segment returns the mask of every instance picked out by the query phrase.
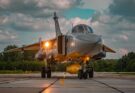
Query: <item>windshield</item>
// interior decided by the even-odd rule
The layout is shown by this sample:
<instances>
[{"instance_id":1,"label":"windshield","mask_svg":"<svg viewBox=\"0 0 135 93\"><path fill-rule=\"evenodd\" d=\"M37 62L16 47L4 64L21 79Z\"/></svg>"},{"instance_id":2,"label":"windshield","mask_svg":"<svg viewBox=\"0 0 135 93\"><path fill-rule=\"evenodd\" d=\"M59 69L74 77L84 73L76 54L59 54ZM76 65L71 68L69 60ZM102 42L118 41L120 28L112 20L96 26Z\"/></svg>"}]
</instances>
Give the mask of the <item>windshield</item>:
<instances>
[{"instance_id":1,"label":"windshield","mask_svg":"<svg viewBox=\"0 0 135 93\"><path fill-rule=\"evenodd\" d=\"M92 28L87 25L81 24L76 26L72 29L72 33L93 33L93 32Z\"/></svg>"}]
</instances>

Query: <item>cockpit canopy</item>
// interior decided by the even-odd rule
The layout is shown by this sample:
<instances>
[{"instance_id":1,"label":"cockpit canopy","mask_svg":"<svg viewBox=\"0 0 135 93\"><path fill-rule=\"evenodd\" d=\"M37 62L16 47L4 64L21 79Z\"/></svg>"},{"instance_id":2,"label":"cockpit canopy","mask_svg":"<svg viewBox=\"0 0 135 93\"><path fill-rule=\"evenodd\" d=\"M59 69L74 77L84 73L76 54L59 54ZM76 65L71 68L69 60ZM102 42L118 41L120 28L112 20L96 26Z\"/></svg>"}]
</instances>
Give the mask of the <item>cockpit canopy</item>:
<instances>
[{"instance_id":1,"label":"cockpit canopy","mask_svg":"<svg viewBox=\"0 0 135 93\"><path fill-rule=\"evenodd\" d=\"M83 24L78 24L80 25L76 25L72 30L72 33L93 33L93 31L91 27L87 25Z\"/></svg>"}]
</instances>

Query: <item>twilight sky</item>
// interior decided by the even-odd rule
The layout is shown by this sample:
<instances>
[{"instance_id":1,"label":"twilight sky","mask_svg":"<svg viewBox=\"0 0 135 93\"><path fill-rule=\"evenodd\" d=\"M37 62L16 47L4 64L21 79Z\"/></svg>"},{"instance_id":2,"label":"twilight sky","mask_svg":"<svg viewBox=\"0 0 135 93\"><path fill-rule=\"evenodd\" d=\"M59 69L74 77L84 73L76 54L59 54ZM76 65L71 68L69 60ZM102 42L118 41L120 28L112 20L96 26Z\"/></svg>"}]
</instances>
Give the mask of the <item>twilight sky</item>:
<instances>
[{"instance_id":1,"label":"twilight sky","mask_svg":"<svg viewBox=\"0 0 135 93\"><path fill-rule=\"evenodd\" d=\"M112 58L112 59L121 57L121 56L126 54L131 51L135 51L135 0L0 0L0 51L2 51L7 45L14 44L18 45L18 46L30 44L37 42L40 36L44 39L49 39L55 37L54 24L52 17L53 17L53 12L56 11L59 16L59 20L62 32L65 33L71 30L72 28L72 24L75 25L80 23L84 23L91 26L93 29L95 34L102 35L104 43L108 46L114 49L118 53L114 54L109 54L108 53L107 58Z\"/></svg>"}]
</instances>

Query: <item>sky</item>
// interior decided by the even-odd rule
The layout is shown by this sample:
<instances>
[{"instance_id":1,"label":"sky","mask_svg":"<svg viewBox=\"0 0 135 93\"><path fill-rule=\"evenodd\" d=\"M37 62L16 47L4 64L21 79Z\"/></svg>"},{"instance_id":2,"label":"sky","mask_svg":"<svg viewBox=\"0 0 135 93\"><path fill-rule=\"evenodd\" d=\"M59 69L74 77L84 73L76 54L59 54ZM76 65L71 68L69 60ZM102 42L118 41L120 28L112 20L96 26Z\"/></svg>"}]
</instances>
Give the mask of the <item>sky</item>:
<instances>
[{"instance_id":1,"label":"sky","mask_svg":"<svg viewBox=\"0 0 135 93\"><path fill-rule=\"evenodd\" d=\"M107 58L116 59L114 58L119 58L124 55L131 51L135 52L135 0L0 0L0 51L4 51L2 50L8 45L14 44L20 46L30 44L37 42L40 37L45 40L56 37L55 36L55 32L53 18L53 12L56 11L59 17L59 21L61 28L62 32L65 33L71 30L74 25L81 23L87 24L93 28L95 34L101 35L103 39L103 43L108 46L115 50L117 53L113 54L109 53L108 55L107 53Z\"/></svg>"}]
</instances>

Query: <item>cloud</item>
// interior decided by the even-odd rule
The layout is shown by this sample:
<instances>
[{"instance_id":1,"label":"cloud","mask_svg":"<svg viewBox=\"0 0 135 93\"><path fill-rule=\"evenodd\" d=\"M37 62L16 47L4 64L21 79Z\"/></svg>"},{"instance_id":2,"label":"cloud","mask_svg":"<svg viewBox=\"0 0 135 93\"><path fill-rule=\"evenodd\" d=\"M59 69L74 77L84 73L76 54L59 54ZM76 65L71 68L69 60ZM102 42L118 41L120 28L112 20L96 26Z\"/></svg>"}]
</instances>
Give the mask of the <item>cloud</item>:
<instances>
[{"instance_id":1,"label":"cloud","mask_svg":"<svg viewBox=\"0 0 135 93\"><path fill-rule=\"evenodd\" d=\"M19 44L19 40L18 39L17 34L10 31L0 30L0 46L1 50L0 50L1 52L3 48L4 49L7 45Z\"/></svg>"},{"instance_id":2,"label":"cloud","mask_svg":"<svg viewBox=\"0 0 135 93\"><path fill-rule=\"evenodd\" d=\"M10 31L0 30L0 48L3 49L8 45L6 44L12 44L10 45L14 44L18 44L17 35L14 33ZM1 50L0 49L0 51L1 51Z\"/></svg>"},{"instance_id":3,"label":"cloud","mask_svg":"<svg viewBox=\"0 0 135 93\"><path fill-rule=\"evenodd\" d=\"M128 36L126 35L120 35L119 37L124 40L127 41L128 41Z\"/></svg>"},{"instance_id":4,"label":"cloud","mask_svg":"<svg viewBox=\"0 0 135 93\"><path fill-rule=\"evenodd\" d=\"M101 1L97 0L83 0L82 2L84 3L82 7L84 8L88 8L93 9L97 11L102 11L108 8L110 4L112 1L113 0L99 0Z\"/></svg>"},{"instance_id":5,"label":"cloud","mask_svg":"<svg viewBox=\"0 0 135 93\"><path fill-rule=\"evenodd\" d=\"M114 55L109 55L108 58L117 58L121 57L122 55L121 56L119 55L119 51L121 52L121 51L123 52L124 50L118 50L122 48L123 48L127 50L128 51L135 51L135 48L132 46L135 46L134 39L135 41L134 33L135 35L135 23L124 19L121 17L115 16L117 15L112 15L104 13L105 14L101 14L96 18L92 18L91 23L93 25L91 25L94 30L95 33L101 35L102 35L102 36L104 40L104 44L108 45L110 47L115 50L116 50L116 54Z\"/></svg>"},{"instance_id":6,"label":"cloud","mask_svg":"<svg viewBox=\"0 0 135 93\"><path fill-rule=\"evenodd\" d=\"M4 29L5 31L12 30L16 32L22 31L23 32L36 32L49 31L50 32L54 31L54 23L52 18L53 16L53 12L55 11L59 14L57 15L61 15L63 11L68 9L82 5L82 4L81 0L47 0L13 0L0 0L0 29ZM67 23L67 21L65 18L66 21L62 21L66 23ZM65 27L64 25L63 27Z\"/></svg>"},{"instance_id":7,"label":"cloud","mask_svg":"<svg viewBox=\"0 0 135 93\"><path fill-rule=\"evenodd\" d=\"M36 17L50 17L54 11L59 12L63 11L67 9L81 5L81 0L1 0L0 3L0 15L9 15L13 13L21 13L29 16Z\"/></svg>"},{"instance_id":8,"label":"cloud","mask_svg":"<svg viewBox=\"0 0 135 93\"><path fill-rule=\"evenodd\" d=\"M128 54L128 50L124 48L120 48L118 52L119 54L123 56L124 55Z\"/></svg>"},{"instance_id":9,"label":"cloud","mask_svg":"<svg viewBox=\"0 0 135 93\"><path fill-rule=\"evenodd\" d=\"M82 19L78 17L76 17L70 20L71 21L73 26L80 24L85 24L90 25L90 24L89 20L91 19Z\"/></svg>"},{"instance_id":10,"label":"cloud","mask_svg":"<svg viewBox=\"0 0 135 93\"><path fill-rule=\"evenodd\" d=\"M130 51L135 51L135 47L134 49L135 43L134 44L135 36L134 38L135 30L135 18L134 13L135 0L113 0L113 1L106 10L100 12L96 12L93 16L90 21L91 23L92 28L93 28L95 33L98 34L102 35L103 39L104 39L104 43L115 50L116 50L116 54L114 55L109 54L108 58L118 58L125 54L126 54Z\"/></svg>"},{"instance_id":11,"label":"cloud","mask_svg":"<svg viewBox=\"0 0 135 93\"><path fill-rule=\"evenodd\" d=\"M23 32L37 32L50 31L54 31L54 20L51 18L45 18L47 19L41 18L35 18L21 14L20 13L18 14L13 14L9 16L1 17L0 18L1 19L0 28L1 30L1 28L5 30L11 29L18 32L20 31ZM61 25L66 24L67 24L67 21L69 21L65 19L66 21L63 21L64 18L60 18L60 24L62 20L63 24Z\"/></svg>"},{"instance_id":12,"label":"cloud","mask_svg":"<svg viewBox=\"0 0 135 93\"><path fill-rule=\"evenodd\" d=\"M103 35L102 36L103 40L105 44L113 49L118 53L114 54L110 54L106 57L109 58L118 58L130 51L135 51L135 47L134 49L135 43L134 44L135 36L134 38L135 30L135 21L134 8L135 4L134 2L135 0L101 0L99 3L99 0L0 0L0 39L1 49L4 48L3 44L18 44L16 40L20 40L19 44L30 44L30 43L38 41L39 36L44 38L42 39L48 39L54 37L55 37L54 26L54 22L52 18L53 16L53 12L56 11L60 17L59 20L60 26L63 33L66 33L67 31L72 29L72 24L76 25L79 23L83 23L89 25L93 28L95 34ZM73 15L67 19L63 17L64 11L68 11L74 8L78 8L81 10L92 9L96 10L95 14L91 17L89 18L83 19L78 16L79 17L72 18Z\"/></svg>"},{"instance_id":13,"label":"cloud","mask_svg":"<svg viewBox=\"0 0 135 93\"><path fill-rule=\"evenodd\" d=\"M16 35L8 31L4 31L0 30L0 41L5 40L15 39L16 37Z\"/></svg>"},{"instance_id":14,"label":"cloud","mask_svg":"<svg viewBox=\"0 0 135 93\"><path fill-rule=\"evenodd\" d=\"M60 16L62 13L62 12L71 8L81 6L82 4L81 0L0 0L0 34L0 44L6 43L4 44L9 44L14 40L12 39L16 40L16 38L21 41L25 43L27 43L36 39L32 39L41 36L47 38L53 37L55 36L54 27L54 22L52 18L53 16L53 12L56 11ZM66 33L68 29L66 28L72 28L67 25L70 25L70 21L64 18L61 18L60 21L61 28L62 32ZM29 40L25 40L24 37L26 38L27 34L28 32L29 36L27 38ZM7 32L11 34L6 34ZM35 32L40 32L36 34ZM32 37L31 35L32 33ZM15 41L14 43L16 43ZM26 41L28 42L25 42Z\"/></svg>"},{"instance_id":15,"label":"cloud","mask_svg":"<svg viewBox=\"0 0 135 93\"><path fill-rule=\"evenodd\" d=\"M109 13L113 15L117 15L122 17L126 19L131 21L135 21L135 8L134 10L135 6L135 0L113 0L113 2L109 7Z\"/></svg>"}]
</instances>

